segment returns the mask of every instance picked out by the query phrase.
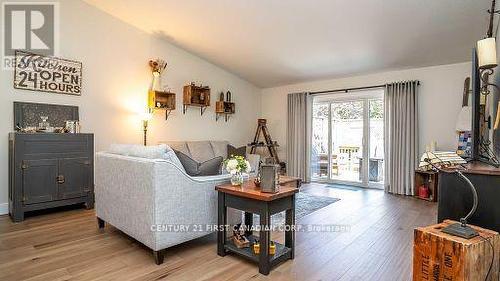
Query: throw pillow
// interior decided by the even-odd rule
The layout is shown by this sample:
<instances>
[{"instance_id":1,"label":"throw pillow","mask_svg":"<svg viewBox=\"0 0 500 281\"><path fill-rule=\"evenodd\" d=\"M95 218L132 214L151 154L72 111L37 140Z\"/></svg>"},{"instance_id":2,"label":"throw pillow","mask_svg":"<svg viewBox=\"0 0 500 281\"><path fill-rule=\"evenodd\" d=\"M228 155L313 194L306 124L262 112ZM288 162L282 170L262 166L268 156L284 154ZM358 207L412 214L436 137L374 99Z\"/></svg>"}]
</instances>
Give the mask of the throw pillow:
<instances>
[{"instance_id":1,"label":"throw pillow","mask_svg":"<svg viewBox=\"0 0 500 281\"><path fill-rule=\"evenodd\" d=\"M200 163L193 159L189 156L179 151L174 150L177 156L185 170L188 175L193 176L203 176L218 175L220 171L220 167L224 158L220 157L220 156Z\"/></svg>"},{"instance_id":2,"label":"throw pillow","mask_svg":"<svg viewBox=\"0 0 500 281\"><path fill-rule=\"evenodd\" d=\"M201 163L200 164L199 169L200 173L199 176L210 176L217 175L221 174L221 168L223 160L224 159L220 156L214 158Z\"/></svg>"},{"instance_id":3,"label":"throw pillow","mask_svg":"<svg viewBox=\"0 0 500 281\"><path fill-rule=\"evenodd\" d=\"M227 158L229 158L233 156L241 156L245 158L246 158L246 146L244 146L237 148L229 144L227 146L228 155L227 153Z\"/></svg>"},{"instance_id":4,"label":"throw pillow","mask_svg":"<svg viewBox=\"0 0 500 281\"><path fill-rule=\"evenodd\" d=\"M167 150L162 158L168 161L173 163L176 167L180 168L181 170L185 172L185 170L183 166L173 149L172 149L168 146L167 145Z\"/></svg>"}]
</instances>

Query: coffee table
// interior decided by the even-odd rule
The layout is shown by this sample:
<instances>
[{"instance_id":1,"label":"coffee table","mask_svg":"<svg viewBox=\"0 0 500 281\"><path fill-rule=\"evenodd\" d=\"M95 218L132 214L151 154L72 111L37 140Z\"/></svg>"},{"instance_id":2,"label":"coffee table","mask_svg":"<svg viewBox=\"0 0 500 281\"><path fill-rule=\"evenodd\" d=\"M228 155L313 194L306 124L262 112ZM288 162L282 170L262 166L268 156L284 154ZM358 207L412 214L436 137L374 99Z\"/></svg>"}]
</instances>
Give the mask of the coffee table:
<instances>
[{"instance_id":1,"label":"coffee table","mask_svg":"<svg viewBox=\"0 0 500 281\"><path fill-rule=\"evenodd\" d=\"M280 191L277 193L263 193L254 183L252 179L243 183L241 186L233 186L230 184L219 185L215 187L218 192L218 226L225 226L227 223L227 207L245 211L245 224L248 228L253 225L253 213L260 215L260 227L259 236L254 236L250 230L246 234L251 246L256 239L260 239L260 254L254 254L252 247L239 249L231 240L226 237L226 230L224 227L219 230L218 235L218 244L217 251L219 256L225 256L228 252L237 254L252 261L257 262L259 266L259 271L261 274L268 275L271 268L288 259L294 259L295 245L295 193L299 192L300 178L284 177L280 179ZM285 245L275 242L276 247L276 251L274 255L269 255L270 235L270 216L283 211L286 211L285 225L287 226L285 233Z\"/></svg>"}]
</instances>

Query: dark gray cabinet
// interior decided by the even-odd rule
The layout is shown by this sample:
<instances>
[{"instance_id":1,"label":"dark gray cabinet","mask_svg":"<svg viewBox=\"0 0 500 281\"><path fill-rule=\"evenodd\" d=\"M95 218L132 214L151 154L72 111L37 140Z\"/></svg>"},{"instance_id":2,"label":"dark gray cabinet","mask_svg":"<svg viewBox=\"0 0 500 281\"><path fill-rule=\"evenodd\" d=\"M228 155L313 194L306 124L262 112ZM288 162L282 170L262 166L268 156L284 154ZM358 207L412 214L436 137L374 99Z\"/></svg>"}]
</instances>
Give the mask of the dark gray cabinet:
<instances>
[{"instance_id":1,"label":"dark gray cabinet","mask_svg":"<svg viewBox=\"0 0 500 281\"><path fill-rule=\"evenodd\" d=\"M55 180L58 174L58 159L45 159L43 160L24 160L21 165L22 181L21 185L22 189L22 200L24 204L33 204L53 201L53 200L57 199L57 192L58 186Z\"/></svg>"},{"instance_id":2,"label":"dark gray cabinet","mask_svg":"<svg viewBox=\"0 0 500 281\"><path fill-rule=\"evenodd\" d=\"M464 165L467 169L463 172L475 187L478 197L478 205L476 210L473 215L469 218L468 223L477 226L499 232L500 228L500 169L489 165L475 162ZM466 182L455 173L449 173L439 172L438 205L438 222L448 219L459 221L462 217L466 216L473 206L473 194Z\"/></svg>"},{"instance_id":3,"label":"dark gray cabinet","mask_svg":"<svg viewBox=\"0 0 500 281\"><path fill-rule=\"evenodd\" d=\"M93 134L43 134L9 133L9 212L13 221L23 221L25 212L73 204L85 203L87 208L93 208L94 203L93 144Z\"/></svg>"}]
</instances>

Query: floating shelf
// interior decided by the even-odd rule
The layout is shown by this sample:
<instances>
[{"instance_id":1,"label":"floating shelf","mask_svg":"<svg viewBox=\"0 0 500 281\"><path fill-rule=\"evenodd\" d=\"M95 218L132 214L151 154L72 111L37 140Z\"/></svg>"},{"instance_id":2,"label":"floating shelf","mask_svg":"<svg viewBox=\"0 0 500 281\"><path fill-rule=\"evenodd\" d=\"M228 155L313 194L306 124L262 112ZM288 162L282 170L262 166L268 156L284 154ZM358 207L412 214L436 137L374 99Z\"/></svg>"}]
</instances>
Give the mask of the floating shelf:
<instances>
[{"instance_id":1,"label":"floating shelf","mask_svg":"<svg viewBox=\"0 0 500 281\"><path fill-rule=\"evenodd\" d=\"M165 110L166 112L166 120L168 120L168 117L173 109L174 111L176 107L176 95L175 93L159 91L150 90L149 92L148 99L148 105L150 109L157 110Z\"/></svg>"},{"instance_id":2,"label":"floating shelf","mask_svg":"<svg viewBox=\"0 0 500 281\"><path fill-rule=\"evenodd\" d=\"M251 235L246 238L250 241L250 247L244 248L238 248L231 239L226 239L225 249L236 254L237 254L254 262L259 262L259 255L254 253L251 246L258 238L258 236ZM269 256L271 265L274 265L280 262L289 258L291 254L291 249L287 247L280 243L274 242L276 246L276 253Z\"/></svg>"},{"instance_id":3,"label":"floating shelf","mask_svg":"<svg viewBox=\"0 0 500 281\"><path fill-rule=\"evenodd\" d=\"M216 120L217 122L220 116L224 116L226 122L228 121L229 117L230 116L235 113L235 103L232 102L218 101L216 103Z\"/></svg>"},{"instance_id":4,"label":"floating shelf","mask_svg":"<svg viewBox=\"0 0 500 281\"><path fill-rule=\"evenodd\" d=\"M186 112L188 107L192 106L199 107L201 115L206 111L206 107L210 106L210 88L207 86L197 86L192 83L189 85L184 86L183 93L183 114L187 113Z\"/></svg>"}]
</instances>

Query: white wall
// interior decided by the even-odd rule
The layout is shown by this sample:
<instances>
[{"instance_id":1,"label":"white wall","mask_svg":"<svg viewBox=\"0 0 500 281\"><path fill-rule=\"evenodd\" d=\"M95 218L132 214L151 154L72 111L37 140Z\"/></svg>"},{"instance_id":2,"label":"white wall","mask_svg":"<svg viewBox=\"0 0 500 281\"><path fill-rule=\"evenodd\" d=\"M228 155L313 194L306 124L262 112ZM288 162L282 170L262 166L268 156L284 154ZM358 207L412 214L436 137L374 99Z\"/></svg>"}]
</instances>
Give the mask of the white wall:
<instances>
[{"instance_id":1,"label":"white wall","mask_svg":"<svg viewBox=\"0 0 500 281\"><path fill-rule=\"evenodd\" d=\"M366 86L378 85L390 82L405 80L420 80L419 107L420 135L419 139L420 147L420 152L423 152L426 144L434 140L438 142L438 149L449 150L456 150L457 140L455 129L455 122L461 107L464 79L470 75L471 63L461 63L456 64L387 72L339 79L317 81L264 89L262 91L262 117L268 119L268 124L272 137L280 143L279 154L284 160L286 156L286 130L287 94L296 92L309 91L316 91Z\"/></svg>"},{"instance_id":2,"label":"white wall","mask_svg":"<svg viewBox=\"0 0 500 281\"><path fill-rule=\"evenodd\" d=\"M79 0L65 0L60 2L60 57L83 61L83 88L81 97L44 93L13 90L13 71L1 70L0 75L0 131L3 136L0 140L0 179L0 209L6 206L1 204L7 201L8 196L7 167L8 158L7 133L13 130L13 101L23 101L75 105L80 106L80 117L83 132L95 133L95 151L105 150L111 142L142 144L142 124L138 115L145 107L147 100L147 92L150 82L150 72L147 63L149 59L159 57L168 61L168 66L163 76L163 82L169 85L177 95L177 108L166 122L164 114L158 113L151 122L149 133L150 144L162 140L200 140L207 139L228 140L237 145L245 144L252 139L256 125L256 120L260 114L260 89L232 74L204 60L178 48L156 37L141 31ZM207 109L202 117L197 109L189 109L186 115L182 115L182 87L192 81L210 86L212 90L212 106ZM220 90L232 92L237 112L229 122L215 121L215 101Z\"/></svg>"}]
</instances>

